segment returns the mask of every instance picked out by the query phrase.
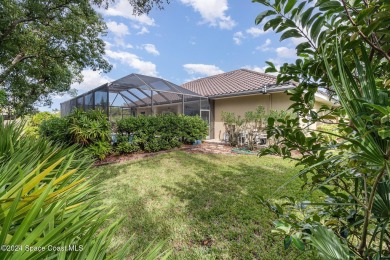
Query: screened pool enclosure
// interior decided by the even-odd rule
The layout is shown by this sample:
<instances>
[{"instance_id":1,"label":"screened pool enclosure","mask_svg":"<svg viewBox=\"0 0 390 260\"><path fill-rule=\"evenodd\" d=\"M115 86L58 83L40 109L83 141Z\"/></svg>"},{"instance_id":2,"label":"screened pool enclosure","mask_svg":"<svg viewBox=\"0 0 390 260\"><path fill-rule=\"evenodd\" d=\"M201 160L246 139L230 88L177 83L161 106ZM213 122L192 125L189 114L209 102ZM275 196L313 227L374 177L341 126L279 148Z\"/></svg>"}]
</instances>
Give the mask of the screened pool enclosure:
<instances>
[{"instance_id":1,"label":"screened pool enclosure","mask_svg":"<svg viewBox=\"0 0 390 260\"><path fill-rule=\"evenodd\" d=\"M199 115L208 123L210 123L210 107L208 99L168 81L160 78L142 75L134 73L110 83L105 84L61 104L61 116L66 116L76 107L83 110L94 109L100 109L105 111L110 121L114 121L128 116L147 115L155 115L169 113L190 115L191 116Z\"/></svg>"}]
</instances>

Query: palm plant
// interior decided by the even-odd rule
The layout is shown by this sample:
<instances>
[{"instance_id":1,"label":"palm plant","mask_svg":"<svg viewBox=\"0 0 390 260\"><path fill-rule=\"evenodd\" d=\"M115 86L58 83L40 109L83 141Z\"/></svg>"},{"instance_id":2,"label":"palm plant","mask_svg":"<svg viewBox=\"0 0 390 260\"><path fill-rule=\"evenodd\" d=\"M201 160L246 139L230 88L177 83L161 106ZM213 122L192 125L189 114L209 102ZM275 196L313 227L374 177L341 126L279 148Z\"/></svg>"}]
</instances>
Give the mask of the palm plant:
<instances>
[{"instance_id":1,"label":"palm plant","mask_svg":"<svg viewBox=\"0 0 390 260\"><path fill-rule=\"evenodd\" d=\"M363 216L363 224L361 228L361 235L356 250L359 255L365 258L375 256L390 256L390 249L387 244L387 248L383 247L389 240L390 234L386 231L390 217L389 211L390 199L390 182L388 181L390 172L390 108L388 92L383 87L381 82L376 81L368 56L363 45L360 49L363 59L359 60L355 54L355 70L351 70L344 62L340 48L336 45L335 50L339 72L336 76L333 73L325 56L324 61L328 74L342 106L345 110L349 120L348 126L355 130L350 134L342 138L355 146L346 155L354 161L356 166L350 168L357 173L362 173L356 178L350 179L357 184L356 188L350 190L355 193L354 204L361 205L360 210ZM382 234L377 238L378 230Z\"/></svg>"},{"instance_id":2,"label":"palm plant","mask_svg":"<svg viewBox=\"0 0 390 260\"><path fill-rule=\"evenodd\" d=\"M359 59L355 54L355 67L350 67L344 61L340 45L333 46L337 62L338 74L334 73L329 66L327 56L323 57L329 78L340 102L340 108L329 113L338 118L337 132L311 131L308 136L304 134L307 130L300 127L298 120L280 121L281 125L269 125L268 134L279 139L278 143L261 153L264 154L276 153L290 158L292 150L301 152L302 156L295 159L306 168L298 174L312 190L320 190L325 196L324 203L313 203L309 202L299 203L292 199L283 205L277 205L264 201L267 206L277 214L282 221L278 224L276 232L296 241L296 246L305 241L309 248L314 249L326 259L349 258L377 259L390 257L390 234L389 230L390 188L389 174L390 170L390 109L388 92L381 81L376 79L367 54L363 47L357 50L363 58ZM325 135L337 136L337 141L329 142ZM303 245L297 247L303 249Z\"/></svg>"}]
</instances>

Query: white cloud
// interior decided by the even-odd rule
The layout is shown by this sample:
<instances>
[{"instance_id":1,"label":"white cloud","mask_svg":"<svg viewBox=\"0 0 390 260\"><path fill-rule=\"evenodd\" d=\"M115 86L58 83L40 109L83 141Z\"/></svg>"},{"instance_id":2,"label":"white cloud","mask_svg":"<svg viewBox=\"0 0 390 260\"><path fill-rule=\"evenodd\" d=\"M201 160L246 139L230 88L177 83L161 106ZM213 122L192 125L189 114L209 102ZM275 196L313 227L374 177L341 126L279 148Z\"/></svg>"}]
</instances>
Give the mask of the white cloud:
<instances>
[{"instance_id":1,"label":"white cloud","mask_svg":"<svg viewBox=\"0 0 390 260\"><path fill-rule=\"evenodd\" d=\"M283 58L292 58L296 57L296 50L291 48L283 47L279 47L275 50L276 52L278 57Z\"/></svg>"},{"instance_id":2,"label":"white cloud","mask_svg":"<svg viewBox=\"0 0 390 260\"><path fill-rule=\"evenodd\" d=\"M199 74L207 76L210 76L218 74L225 72L218 67L214 65L202 64L184 64L183 66L186 71L190 74Z\"/></svg>"},{"instance_id":3,"label":"white cloud","mask_svg":"<svg viewBox=\"0 0 390 260\"><path fill-rule=\"evenodd\" d=\"M114 45L111 43L107 41L104 41L105 45L105 49L111 49Z\"/></svg>"},{"instance_id":4,"label":"white cloud","mask_svg":"<svg viewBox=\"0 0 390 260\"><path fill-rule=\"evenodd\" d=\"M242 68L258 72L264 73L266 67L251 66L247 65L243 67Z\"/></svg>"},{"instance_id":5,"label":"white cloud","mask_svg":"<svg viewBox=\"0 0 390 260\"><path fill-rule=\"evenodd\" d=\"M240 31L236 32L233 35L233 40L236 45L240 45L241 44L243 39L245 38L243 33Z\"/></svg>"},{"instance_id":6,"label":"white cloud","mask_svg":"<svg viewBox=\"0 0 390 260\"><path fill-rule=\"evenodd\" d=\"M245 32L239 31L234 33L233 36L233 40L236 45L240 45L242 43L243 39L247 38L249 36L253 37L251 38L260 37L258 36L268 33L263 31L263 30L256 27L249 27Z\"/></svg>"},{"instance_id":7,"label":"white cloud","mask_svg":"<svg viewBox=\"0 0 390 260\"><path fill-rule=\"evenodd\" d=\"M252 36L253 37L259 37L260 35L268 33L270 31L263 31L262 29L255 27L251 27L246 30L246 33Z\"/></svg>"},{"instance_id":8,"label":"white cloud","mask_svg":"<svg viewBox=\"0 0 390 260\"><path fill-rule=\"evenodd\" d=\"M294 46L297 46L299 44L307 41L307 39L303 38L290 38L291 41Z\"/></svg>"},{"instance_id":9,"label":"white cloud","mask_svg":"<svg viewBox=\"0 0 390 260\"><path fill-rule=\"evenodd\" d=\"M139 16L135 15L133 15L133 8L129 3L127 0L120 0L115 4L110 5L107 9L98 9L106 16L117 16L126 18L131 20L140 24L151 26L155 25L154 19L149 17L148 16L144 14Z\"/></svg>"},{"instance_id":10,"label":"white cloud","mask_svg":"<svg viewBox=\"0 0 390 260\"><path fill-rule=\"evenodd\" d=\"M272 42L271 39L268 38L262 45L256 47L256 50L263 51L268 51L272 49L273 48L268 47L270 46Z\"/></svg>"},{"instance_id":11,"label":"white cloud","mask_svg":"<svg viewBox=\"0 0 390 260\"><path fill-rule=\"evenodd\" d=\"M128 28L125 24L121 23L118 23L114 21L110 21L106 23L109 30L114 34L114 39L112 40L116 43L115 44L107 42L106 43L106 48L109 49L115 46L120 46L126 48L133 48L133 46L132 45L125 42L124 36L129 35L130 35L129 29Z\"/></svg>"},{"instance_id":12,"label":"white cloud","mask_svg":"<svg viewBox=\"0 0 390 260\"><path fill-rule=\"evenodd\" d=\"M141 30L138 32L137 31L137 35L141 35L149 33L149 31L144 25Z\"/></svg>"},{"instance_id":13,"label":"white cloud","mask_svg":"<svg viewBox=\"0 0 390 260\"><path fill-rule=\"evenodd\" d=\"M114 80L105 75L100 73L99 71L94 71L89 69L85 69L87 70L82 71L83 81L80 83L73 83L70 87L75 88L84 92L89 90L100 86L106 83L113 81Z\"/></svg>"},{"instance_id":14,"label":"white cloud","mask_svg":"<svg viewBox=\"0 0 390 260\"><path fill-rule=\"evenodd\" d=\"M221 29L225 29L229 30L233 28L236 24L237 23L233 20L232 20L230 16L223 16L225 17L221 17L218 23L218 24Z\"/></svg>"},{"instance_id":15,"label":"white cloud","mask_svg":"<svg viewBox=\"0 0 390 260\"><path fill-rule=\"evenodd\" d=\"M149 61L145 61L136 55L131 53L122 51L118 51L106 50L106 56L111 59L120 61L123 64L125 64L138 71L139 73L151 76L157 76L157 72L155 64Z\"/></svg>"},{"instance_id":16,"label":"white cloud","mask_svg":"<svg viewBox=\"0 0 390 260\"><path fill-rule=\"evenodd\" d=\"M266 73L265 72L266 68L267 70L268 65L267 65L263 67L255 66L250 66L248 65L243 67L245 69L246 69L262 73ZM277 73L273 73L268 72L268 73L265 74L267 74L271 75L276 76L279 74ZM275 66L278 70L280 69L280 65L275 65Z\"/></svg>"},{"instance_id":17,"label":"white cloud","mask_svg":"<svg viewBox=\"0 0 390 260\"><path fill-rule=\"evenodd\" d=\"M130 34L128 28L125 24L121 23L118 23L114 21L110 21L106 23L108 28L115 36L120 37L120 38Z\"/></svg>"},{"instance_id":18,"label":"white cloud","mask_svg":"<svg viewBox=\"0 0 390 260\"><path fill-rule=\"evenodd\" d=\"M111 44L110 48L111 47L114 46L118 46L130 49L134 47L130 44L126 43L124 39L123 38L115 37L114 40L115 44Z\"/></svg>"},{"instance_id":19,"label":"white cloud","mask_svg":"<svg viewBox=\"0 0 390 260\"><path fill-rule=\"evenodd\" d=\"M191 6L195 11L199 12L204 22L209 24L212 26L218 26L222 29L231 29L237 24L231 17L226 15L225 13L228 9L228 0L180 0L183 4Z\"/></svg>"},{"instance_id":20,"label":"white cloud","mask_svg":"<svg viewBox=\"0 0 390 260\"><path fill-rule=\"evenodd\" d=\"M151 54L156 56L160 55L159 51L156 48L154 44L144 44L143 47L145 51Z\"/></svg>"}]
</instances>

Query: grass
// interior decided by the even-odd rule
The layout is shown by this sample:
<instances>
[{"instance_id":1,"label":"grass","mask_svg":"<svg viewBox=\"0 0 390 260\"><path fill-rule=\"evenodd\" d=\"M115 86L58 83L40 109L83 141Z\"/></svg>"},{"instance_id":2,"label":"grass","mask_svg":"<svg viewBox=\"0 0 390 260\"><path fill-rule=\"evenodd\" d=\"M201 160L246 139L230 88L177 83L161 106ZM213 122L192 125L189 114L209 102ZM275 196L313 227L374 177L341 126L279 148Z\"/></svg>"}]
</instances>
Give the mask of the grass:
<instances>
[{"instance_id":1,"label":"grass","mask_svg":"<svg viewBox=\"0 0 390 260\"><path fill-rule=\"evenodd\" d=\"M115 208L116 216L125 218L114 242L115 245L123 244L134 233L134 244L131 256L144 250L151 241L167 241L166 248L173 248L172 259L291 259L299 254L293 250L284 251L282 239L273 237L270 232L274 216L258 201L258 196L277 199L283 195L302 197L299 181L295 181L278 190L276 190L298 171L291 162L274 157L239 156L190 154L183 152L172 152L151 158L95 168L94 172L99 175L95 184L101 186L104 203Z\"/></svg>"}]
</instances>

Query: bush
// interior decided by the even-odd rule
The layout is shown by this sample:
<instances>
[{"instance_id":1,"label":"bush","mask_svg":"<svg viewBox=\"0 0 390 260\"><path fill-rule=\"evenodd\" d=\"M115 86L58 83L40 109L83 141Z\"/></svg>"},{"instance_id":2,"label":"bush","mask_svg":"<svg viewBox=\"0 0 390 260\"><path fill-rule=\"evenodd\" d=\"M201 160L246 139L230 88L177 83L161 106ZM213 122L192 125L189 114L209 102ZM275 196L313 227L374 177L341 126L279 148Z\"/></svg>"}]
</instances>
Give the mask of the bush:
<instances>
[{"instance_id":1,"label":"bush","mask_svg":"<svg viewBox=\"0 0 390 260\"><path fill-rule=\"evenodd\" d=\"M86 151L88 151L89 154L101 160L105 159L108 154L110 154L112 149L111 144L106 141L97 141L87 146Z\"/></svg>"},{"instance_id":2,"label":"bush","mask_svg":"<svg viewBox=\"0 0 390 260\"><path fill-rule=\"evenodd\" d=\"M100 110L91 110L85 111L76 109L66 118L68 122L69 126L68 130L70 134L72 141L83 146L87 146L93 144L97 142L108 142L110 136L111 126L106 115L104 111Z\"/></svg>"},{"instance_id":3,"label":"bush","mask_svg":"<svg viewBox=\"0 0 390 260\"><path fill-rule=\"evenodd\" d=\"M39 135L46 138L51 141L58 143L70 143L70 135L68 131L67 130L69 126L68 121L64 118L52 118L42 122L42 123L39 127Z\"/></svg>"},{"instance_id":4,"label":"bush","mask_svg":"<svg viewBox=\"0 0 390 260\"><path fill-rule=\"evenodd\" d=\"M179 147L184 143L192 143L196 140L203 139L207 136L208 128L207 123L199 117L195 117L182 115L167 114L165 115L130 117L117 121L117 127L119 135L118 140L117 151L122 153L127 144L120 144L123 142L128 143L129 139L142 150L149 152L153 152Z\"/></svg>"},{"instance_id":5,"label":"bush","mask_svg":"<svg viewBox=\"0 0 390 260\"><path fill-rule=\"evenodd\" d=\"M55 118L58 118L59 116L60 115L48 112L40 112L35 114L28 119L24 129L24 134L25 134L32 137L37 138L39 137L39 129L41 124L47 120Z\"/></svg>"},{"instance_id":6,"label":"bush","mask_svg":"<svg viewBox=\"0 0 390 260\"><path fill-rule=\"evenodd\" d=\"M121 154L129 154L134 153L140 151L140 147L136 144L134 143L124 142L119 142L115 148L115 150Z\"/></svg>"},{"instance_id":7,"label":"bush","mask_svg":"<svg viewBox=\"0 0 390 260\"><path fill-rule=\"evenodd\" d=\"M272 120L278 122L278 120L285 118L294 118L297 116L287 111L282 110L278 111L274 110L270 110L269 112L265 112L265 108L260 105L253 111L249 111L245 112L244 117L238 116L234 114L236 113L222 111L221 116L223 123L224 121L225 131L228 135L228 141L231 146L237 146L239 143L239 137L242 132L247 132L247 145L249 150L254 150L257 142L256 137L259 133L264 133L267 126L267 121Z\"/></svg>"},{"instance_id":8,"label":"bush","mask_svg":"<svg viewBox=\"0 0 390 260\"><path fill-rule=\"evenodd\" d=\"M207 135L208 131L208 125L199 117L186 116L182 115L166 114L168 115L148 116L130 117L122 119L117 122L118 135L114 150L120 154L129 153L133 153L142 150L148 152L154 152L179 147L184 143L192 143L196 140L204 139ZM84 111L75 109L69 116L62 118L54 118L44 121L40 127L40 135L56 142L64 143L68 145L76 144L86 148L93 155L101 160L105 158L112 150L109 144L110 138L110 130L111 126L104 112L99 110L92 110Z\"/></svg>"},{"instance_id":9,"label":"bush","mask_svg":"<svg viewBox=\"0 0 390 260\"><path fill-rule=\"evenodd\" d=\"M40 135L52 141L59 143L64 143L67 145L71 145L76 144L87 149L92 155L100 159L104 159L111 151L111 147L109 142L110 138L110 124L103 110L92 110L84 111L76 109L68 116L63 118L55 118L49 119L43 122L40 127Z\"/></svg>"}]
</instances>

